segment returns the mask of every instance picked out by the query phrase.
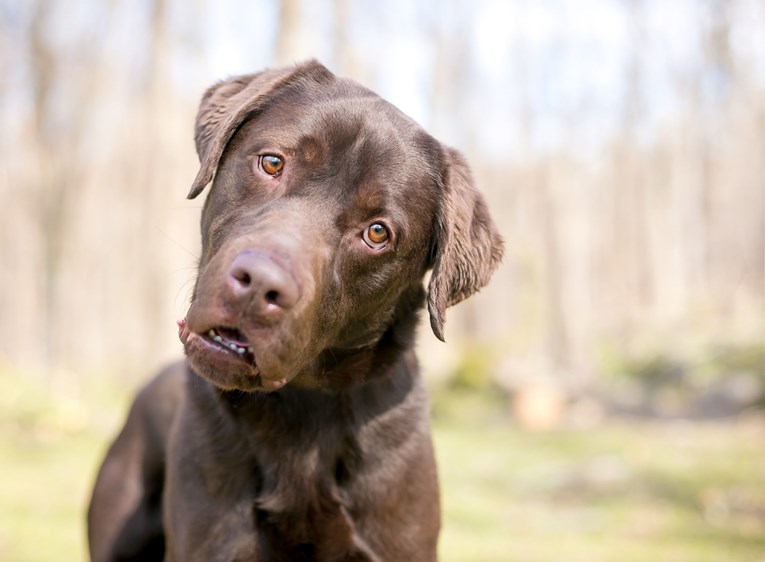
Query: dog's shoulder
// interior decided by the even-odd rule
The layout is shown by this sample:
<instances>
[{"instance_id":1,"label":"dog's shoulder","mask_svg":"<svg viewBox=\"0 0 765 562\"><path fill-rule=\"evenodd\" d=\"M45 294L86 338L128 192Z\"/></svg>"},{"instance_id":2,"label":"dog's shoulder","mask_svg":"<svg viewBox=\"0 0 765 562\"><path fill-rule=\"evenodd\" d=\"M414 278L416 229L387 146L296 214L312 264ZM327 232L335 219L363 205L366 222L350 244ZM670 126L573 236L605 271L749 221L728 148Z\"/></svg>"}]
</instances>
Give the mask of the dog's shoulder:
<instances>
[{"instance_id":1,"label":"dog's shoulder","mask_svg":"<svg viewBox=\"0 0 765 562\"><path fill-rule=\"evenodd\" d=\"M188 376L188 368L185 361L177 361L163 368L140 389L131 407L125 429L137 431L155 443L158 448L164 450L170 427L178 409L186 394L186 383Z\"/></svg>"}]
</instances>

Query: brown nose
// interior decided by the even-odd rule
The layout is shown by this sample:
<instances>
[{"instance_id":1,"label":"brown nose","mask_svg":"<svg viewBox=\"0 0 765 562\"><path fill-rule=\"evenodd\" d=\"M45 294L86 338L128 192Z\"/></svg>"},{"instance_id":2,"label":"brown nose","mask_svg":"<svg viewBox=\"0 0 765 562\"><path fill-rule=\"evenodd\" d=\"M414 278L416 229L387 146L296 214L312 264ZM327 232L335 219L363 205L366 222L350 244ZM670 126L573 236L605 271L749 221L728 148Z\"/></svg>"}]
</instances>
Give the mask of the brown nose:
<instances>
[{"instance_id":1,"label":"brown nose","mask_svg":"<svg viewBox=\"0 0 765 562\"><path fill-rule=\"evenodd\" d=\"M263 318L272 318L293 307L300 297L300 290L290 271L286 269L275 261L268 253L260 251L243 251L236 255L229 268L227 282L230 296L236 301L246 307L249 312Z\"/></svg>"}]
</instances>

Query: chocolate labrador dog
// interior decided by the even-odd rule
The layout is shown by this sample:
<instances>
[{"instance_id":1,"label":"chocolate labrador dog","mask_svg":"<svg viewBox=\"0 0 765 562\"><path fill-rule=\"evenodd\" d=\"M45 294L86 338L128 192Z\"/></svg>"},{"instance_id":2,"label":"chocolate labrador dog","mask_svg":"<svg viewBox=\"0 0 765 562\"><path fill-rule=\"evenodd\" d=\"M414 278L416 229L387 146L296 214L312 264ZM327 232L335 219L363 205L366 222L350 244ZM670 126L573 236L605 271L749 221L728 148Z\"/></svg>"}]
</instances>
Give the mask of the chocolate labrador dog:
<instances>
[{"instance_id":1,"label":"chocolate labrador dog","mask_svg":"<svg viewBox=\"0 0 765 562\"><path fill-rule=\"evenodd\" d=\"M233 78L214 85L204 94L197 118L195 139L201 167L188 196L194 199L212 182L202 213L202 256L187 317L177 323L187 359L161 373L139 393L122 431L107 454L96 483L88 515L90 552L94 561L222 561L411 562L435 560L440 521L438 486L428 419L428 404L412 347L419 311L427 303L433 333L443 340L445 309L484 287L500 259L503 246L462 155L440 144L389 103L356 83L337 77L315 61ZM422 279L432 269L426 292Z\"/></svg>"}]
</instances>

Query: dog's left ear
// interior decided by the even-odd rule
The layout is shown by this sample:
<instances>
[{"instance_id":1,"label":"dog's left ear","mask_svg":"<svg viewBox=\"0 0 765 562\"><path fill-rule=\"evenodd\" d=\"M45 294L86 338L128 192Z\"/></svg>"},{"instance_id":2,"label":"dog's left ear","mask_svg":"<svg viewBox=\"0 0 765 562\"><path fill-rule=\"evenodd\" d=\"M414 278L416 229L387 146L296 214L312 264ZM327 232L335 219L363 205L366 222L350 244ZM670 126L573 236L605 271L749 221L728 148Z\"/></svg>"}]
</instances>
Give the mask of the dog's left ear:
<instances>
[{"instance_id":1,"label":"dog's left ear","mask_svg":"<svg viewBox=\"0 0 765 562\"><path fill-rule=\"evenodd\" d=\"M436 337L444 342L445 309L466 299L487 284L492 274L499 264L503 254L503 242L489 214L484 198L475 188L469 168L461 154L455 150L446 148L444 152L443 186L445 191L437 218L434 236L433 269L428 288L428 304L431 326Z\"/></svg>"}]
</instances>

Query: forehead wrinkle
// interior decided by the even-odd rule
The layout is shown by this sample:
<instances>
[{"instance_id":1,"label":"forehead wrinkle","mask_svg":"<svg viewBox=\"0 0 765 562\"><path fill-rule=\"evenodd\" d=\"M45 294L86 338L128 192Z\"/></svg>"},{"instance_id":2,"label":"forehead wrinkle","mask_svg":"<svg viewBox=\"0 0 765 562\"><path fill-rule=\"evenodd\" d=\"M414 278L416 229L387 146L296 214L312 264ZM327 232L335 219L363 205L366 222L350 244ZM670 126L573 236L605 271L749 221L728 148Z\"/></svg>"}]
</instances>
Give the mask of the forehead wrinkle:
<instances>
[{"instance_id":1,"label":"forehead wrinkle","mask_svg":"<svg viewBox=\"0 0 765 562\"><path fill-rule=\"evenodd\" d=\"M415 234L416 226L414 218L435 213L435 197L436 185L433 179L434 155L429 147L420 142L419 136L423 134L419 128L413 128L389 118L388 111L368 112L364 116L364 127L359 128L356 139L354 161L361 162L359 169L360 176L353 190L352 202L368 215L381 215L390 219L403 236L412 235L419 237L428 234L424 232ZM406 197L412 190L425 191L418 197ZM413 204L419 207L413 214L411 208ZM425 230L430 231L429 225Z\"/></svg>"},{"instance_id":2,"label":"forehead wrinkle","mask_svg":"<svg viewBox=\"0 0 765 562\"><path fill-rule=\"evenodd\" d=\"M397 200L394 193L402 193L423 182L423 176L430 173L429 151L418 140L421 130L413 121L393 106L366 89L343 91L339 96L323 96L311 99L289 96L276 100L262 113L263 136L272 138L279 144L296 152L299 158L306 147L317 155L317 160L310 162L312 170L310 181L331 180L338 188L333 190L335 196L346 203L352 203L366 214L394 214L401 220L408 215L405 208L410 202ZM330 195L323 189L323 196Z\"/></svg>"},{"instance_id":3,"label":"forehead wrinkle","mask_svg":"<svg viewBox=\"0 0 765 562\"><path fill-rule=\"evenodd\" d=\"M375 164L384 164L393 151L403 155L407 153L406 145L411 145L411 131L419 129L410 119L393 106L371 92L360 87L346 88L336 96L326 95L310 98L302 97L296 92L286 94L272 101L255 120L261 122L266 134L279 139L280 144L289 144L293 149L306 140L315 140L328 149L330 157L339 157L354 152L357 158L364 157L373 168ZM369 151L363 149L368 142L374 142L378 149Z\"/></svg>"}]
</instances>

